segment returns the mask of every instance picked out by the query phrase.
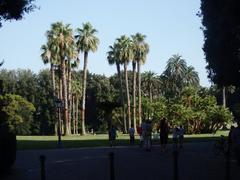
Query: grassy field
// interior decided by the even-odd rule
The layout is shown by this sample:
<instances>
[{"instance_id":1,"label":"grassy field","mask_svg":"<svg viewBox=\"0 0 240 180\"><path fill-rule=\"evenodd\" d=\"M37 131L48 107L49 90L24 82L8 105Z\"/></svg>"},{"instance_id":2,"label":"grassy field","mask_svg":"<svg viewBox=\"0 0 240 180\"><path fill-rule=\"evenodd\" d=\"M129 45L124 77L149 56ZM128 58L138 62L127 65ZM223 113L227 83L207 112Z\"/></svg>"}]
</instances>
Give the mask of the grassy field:
<instances>
[{"instance_id":1,"label":"grassy field","mask_svg":"<svg viewBox=\"0 0 240 180\"><path fill-rule=\"evenodd\" d=\"M64 148L71 148L90 147L109 146L108 138L108 134L89 135L91 134L84 136L77 135L73 136L63 136L62 139L62 143ZM52 149L57 148L57 136L17 136L17 144L18 150L22 150L43 149ZM215 134L207 134L189 135L185 135L185 138L184 142L199 142L216 141L219 137L221 135L227 136L228 132L226 131L219 131ZM129 136L124 134L119 134L116 143L120 146L124 146L129 145ZM153 139L154 140L154 144L159 144L159 140L157 135L156 133ZM136 137L136 143L138 143L138 141L139 137L137 135ZM170 138L170 144L171 142L171 135Z\"/></svg>"}]
</instances>

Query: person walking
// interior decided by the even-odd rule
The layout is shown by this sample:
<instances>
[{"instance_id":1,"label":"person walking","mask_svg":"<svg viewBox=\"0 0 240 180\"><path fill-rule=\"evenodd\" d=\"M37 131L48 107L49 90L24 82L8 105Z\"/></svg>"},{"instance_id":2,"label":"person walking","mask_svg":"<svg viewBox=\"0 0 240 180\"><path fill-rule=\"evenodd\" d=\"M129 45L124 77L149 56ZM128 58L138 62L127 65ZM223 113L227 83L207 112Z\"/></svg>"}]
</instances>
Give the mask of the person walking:
<instances>
[{"instance_id":1,"label":"person walking","mask_svg":"<svg viewBox=\"0 0 240 180\"><path fill-rule=\"evenodd\" d=\"M151 151L151 141L152 129L151 122L152 121L148 120L146 122L146 130L145 141L145 145L146 151Z\"/></svg>"},{"instance_id":2,"label":"person walking","mask_svg":"<svg viewBox=\"0 0 240 180\"><path fill-rule=\"evenodd\" d=\"M141 126L138 125L137 128L137 132L139 136L139 142L140 140L139 145L141 148L143 144L143 142L142 130Z\"/></svg>"},{"instance_id":3,"label":"person walking","mask_svg":"<svg viewBox=\"0 0 240 180\"><path fill-rule=\"evenodd\" d=\"M132 124L129 130L130 142L131 145L134 145L135 137L135 131L133 127L133 126Z\"/></svg>"},{"instance_id":4,"label":"person walking","mask_svg":"<svg viewBox=\"0 0 240 180\"><path fill-rule=\"evenodd\" d=\"M168 142L168 138L169 128L166 118L163 118L160 122L159 126L160 132L160 139L161 151L164 151L162 152L166 151L166 147Z\"/></svg>"},{"instance_id":5,"label":"person walking","mask_svg":"<svg viewBox=\"0 0 240 180\"><path fill-rule=\"evenodd\" d=\"M115 146L115 141L117 136L116 129L114 125L112 125L109 131L109 139L110 145L111 147Z\"/></svg>"}]
</instances>

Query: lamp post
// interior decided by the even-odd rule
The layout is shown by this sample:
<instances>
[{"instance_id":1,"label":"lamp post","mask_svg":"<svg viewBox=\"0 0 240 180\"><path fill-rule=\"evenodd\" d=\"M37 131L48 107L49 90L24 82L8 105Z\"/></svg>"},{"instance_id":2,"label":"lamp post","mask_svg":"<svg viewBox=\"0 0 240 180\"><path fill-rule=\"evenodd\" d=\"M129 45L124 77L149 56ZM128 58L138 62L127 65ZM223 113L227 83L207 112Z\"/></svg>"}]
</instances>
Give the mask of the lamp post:
<instances>
[{"instance_id":1,"label":"lamp post","mask_svg":"<svg viewBox=\"0 0 240 180\"><path fill-rule=\"evenodd\" d=\"M57 128L58 140L58 148L61 148L62 147L61 134L62 134L61 131L61 122L59 116L58 118L58 124ZM58 115L60 115L60 109L63 108L64 105L61 99L57 98L55 102L56 103L56 107L58 110Z\"/></svg>"}]
</instances>

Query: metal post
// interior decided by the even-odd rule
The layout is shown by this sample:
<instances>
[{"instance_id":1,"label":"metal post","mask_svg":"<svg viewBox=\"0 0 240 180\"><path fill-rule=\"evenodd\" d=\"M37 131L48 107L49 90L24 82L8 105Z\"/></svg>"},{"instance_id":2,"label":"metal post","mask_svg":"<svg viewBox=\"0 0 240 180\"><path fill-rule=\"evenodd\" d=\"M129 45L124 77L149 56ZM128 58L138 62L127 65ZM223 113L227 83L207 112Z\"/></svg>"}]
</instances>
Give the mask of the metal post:
<instances>
[{"instance_id":1,"label":"metal post","mask_svg":"<svg viewBox=\"0 0 240 180\"><path fill-rule=\"evenodd\" d=\"M226 162L225 166L226 170L225 168L225 180L231 180L230 171L230 150L228 146L228 149L226 153L225 154L225 162L226 160L225 164Z\"/></svg>"},{"instance_id":2,"label":"metal post","mask_svg":"<svg viewBox=\"0 0 240 180\"><path fill-rule=\"evenodd\" d=\"M174 167L173 166L174 169L174 173L173 171L174 176L174 180L178 180L178 152L179 151L175 150L173 152L173 157L174 163L173 161Z\"/></svg>"},{"instance_id":3,"label":"metal post","mask_svg":"<svg viewBox=\"0 0 240 180\"><path fill-rule=\"evenodd\" d=\"M46 159L44 155L41 155L40 158L41 172L40 171L41 175L41 180L46 180L46 175L45 162Z\"/></svg>"},{"instance_id":4,"label":"metal post","mask_svg":"<svg viewBox=\"0 0 240 180\"><path fill-rule=\"evenodd\" d=\"M110 167L110 180L115 180L114 164L114 153L112 152L109 153Z\"/></svg>"}]
</instances>

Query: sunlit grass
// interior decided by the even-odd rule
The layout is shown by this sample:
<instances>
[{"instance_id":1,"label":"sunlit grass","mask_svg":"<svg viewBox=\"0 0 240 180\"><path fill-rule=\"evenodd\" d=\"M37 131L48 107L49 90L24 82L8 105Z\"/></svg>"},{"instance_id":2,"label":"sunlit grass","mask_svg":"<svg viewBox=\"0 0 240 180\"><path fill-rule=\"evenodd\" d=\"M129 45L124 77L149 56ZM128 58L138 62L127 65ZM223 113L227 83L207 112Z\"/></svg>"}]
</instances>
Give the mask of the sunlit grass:
<instances>
[{"instance_id":1,"label":"sunlit grass","mask_svg":"<svg viewBox=\"0 0 240 180\"><path fill-rule=\"evenodd\" d=\"M95 135L90 134L83 136L79 135L65 136L62 137L62 143L64 148L71 148L90 147L109 146L108 138L108 134L99 134ZM57 148L57 144L58 138L57 136L17 136L17 142L18 150L42 149L52 149ZM185 142L204 142L213 141L217 140L220 136L221 135L227 136L228 132L229 131L219 131L215 134L203 134L185 135ZM117 145L122 146L130 145L129 144L129 135L123 134L118 134L117 141L116 140ZM154 144L158 144L159 140L158 134L156 134L152 137L154 137ZM138 143L139 136L136 136L137 141L135 142ZM169 137L170 141L169 141L171 144L171 134Z\"/></svg>"}]
</instances>

